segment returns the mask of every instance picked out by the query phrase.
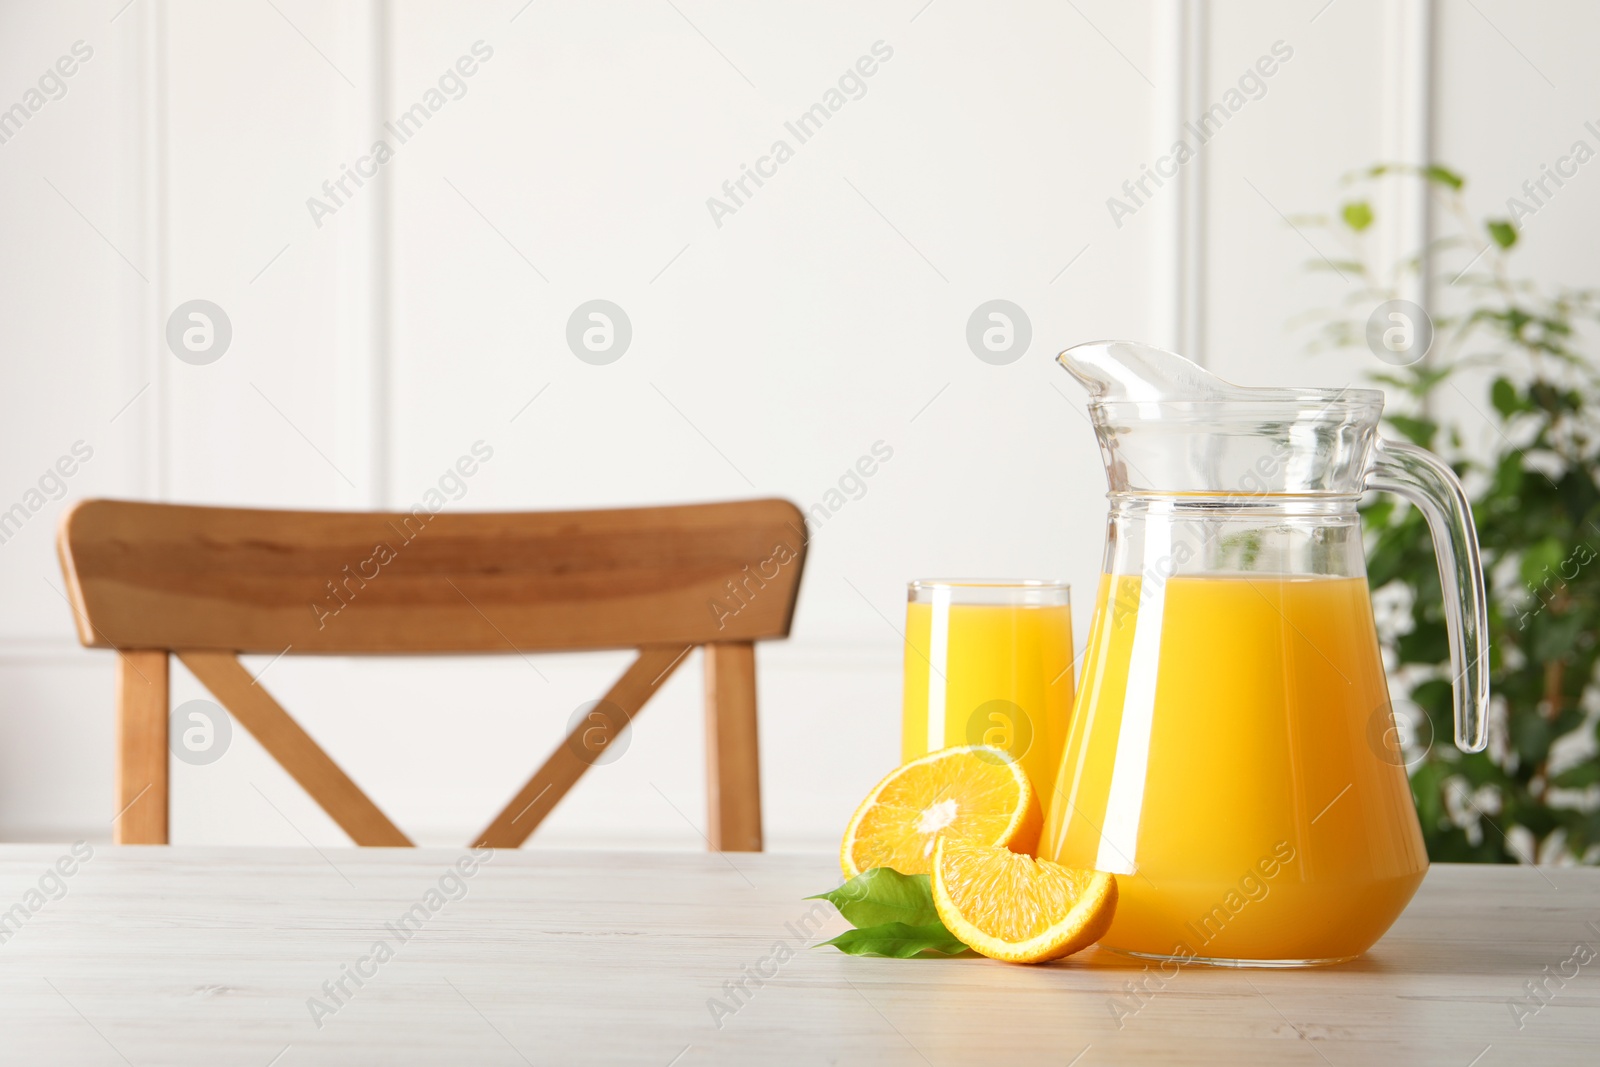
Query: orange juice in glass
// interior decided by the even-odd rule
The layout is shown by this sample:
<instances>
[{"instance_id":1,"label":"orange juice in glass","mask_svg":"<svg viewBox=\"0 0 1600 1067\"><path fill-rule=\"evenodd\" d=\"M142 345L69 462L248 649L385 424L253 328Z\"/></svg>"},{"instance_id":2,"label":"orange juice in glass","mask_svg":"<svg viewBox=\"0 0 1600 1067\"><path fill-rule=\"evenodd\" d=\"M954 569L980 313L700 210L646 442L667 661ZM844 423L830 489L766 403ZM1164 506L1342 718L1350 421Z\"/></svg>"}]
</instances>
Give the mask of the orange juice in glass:
<instances>
[{"instance_id":1,"label":"orange juice in glass","mask_svg":"<svg viewBox=\"0 0 1600 1067\"><path fill-rule=\"evenodd\" d=\"M984 744L1003 749L1022 762L1042 801L1050 790L1066 735L1074 684L1069 586L1059 581L923 580L909 584L904 668L903 761L953 745Z\"/></svg>"}]
</instances>

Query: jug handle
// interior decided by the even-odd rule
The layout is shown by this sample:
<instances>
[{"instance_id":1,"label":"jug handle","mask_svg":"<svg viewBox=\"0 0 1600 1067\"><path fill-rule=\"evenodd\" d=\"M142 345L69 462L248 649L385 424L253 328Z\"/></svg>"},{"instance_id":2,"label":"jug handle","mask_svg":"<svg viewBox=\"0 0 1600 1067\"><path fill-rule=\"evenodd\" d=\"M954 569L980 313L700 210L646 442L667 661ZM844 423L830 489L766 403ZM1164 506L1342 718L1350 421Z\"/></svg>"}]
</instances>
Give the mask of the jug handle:
<instances>
[{"instance_id":1,"label":"jug handle","mask_svg":"<svg viewBox=\"0 0 1600 1067\"><path fill-rule=\"evenodd\" d=\"M1489 652L1486 590L1478 541L1467 494L1452 469L1437 456L1419 447L1378 438L1365 484L1370 489L1395 493L1419 508L1429 526L1440 573L1452 665L1455 738L1458 748L1468 753L1486 748L1489 698Z\"/></svg>"}]
</instances>

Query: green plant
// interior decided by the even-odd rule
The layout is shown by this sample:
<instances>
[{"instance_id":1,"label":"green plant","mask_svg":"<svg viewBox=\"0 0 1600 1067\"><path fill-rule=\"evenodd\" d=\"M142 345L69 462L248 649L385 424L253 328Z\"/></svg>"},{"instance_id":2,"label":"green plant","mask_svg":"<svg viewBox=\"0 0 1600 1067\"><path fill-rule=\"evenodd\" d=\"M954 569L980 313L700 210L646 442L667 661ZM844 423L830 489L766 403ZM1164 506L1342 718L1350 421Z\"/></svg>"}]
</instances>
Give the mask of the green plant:
<instances>
[{"instance_id":1,"label":"green plant","mask_svg":"<svg viewBox=\"0 0 1600 1067\"><path fill-rule=\"evenodd\" d=\"M1371 372L1401 406L1385 416L1394 432L1449 459L1468 487L1488 578L1493 710L1489 750L1465 755L1452 745L1451 676L1440 587L1427 527L1417 510L1384 497L1362 508L1369 541L1369 575L1375 598L1397 601L1398 625L1385 637L1397 692L1408 686L1435 740L1411 767L1411 784L1432 860L1518 862L1600 859L1600 724L1596 666L1600 653L1600 433L1600 382L1584 330L1600 318L1600 292L1544 286L1512 275L1509 267L1522 235L1510 220L1469 215L1462 178L1446 168L1379 165L1346 179L1354 194L1334 215L1308 218L1349 251L1330 266L1357 283L1339 308L1316 314L1313 350L1368 347L1368 314L1432 274L1434 341L1424 360ZM1375 208L1364 192L1395 181L1424 183L1445 233L1416 254L1386 264L1374 260Z\"/></svg>"}]
</instances>

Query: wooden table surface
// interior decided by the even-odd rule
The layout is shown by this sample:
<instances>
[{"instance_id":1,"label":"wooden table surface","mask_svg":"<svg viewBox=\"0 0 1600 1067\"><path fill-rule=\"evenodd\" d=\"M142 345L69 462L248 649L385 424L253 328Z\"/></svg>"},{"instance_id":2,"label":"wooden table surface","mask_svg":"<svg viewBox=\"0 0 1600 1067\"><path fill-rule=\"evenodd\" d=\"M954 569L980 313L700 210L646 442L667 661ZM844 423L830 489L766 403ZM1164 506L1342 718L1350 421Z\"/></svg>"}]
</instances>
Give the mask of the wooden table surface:
<instances>
[{"instance_id":1,"label":"wooden table surface","mask_svg":"<svg viewBox=\"0 0 1600 1067\"><path fill-rule=\"evenodd\" d=\"M113 1065L514 1064L1020 1064L1188 1063L1517 1065L1521 1067L1600 1061L1600 870L1436 866L1391 934L1359 962L1303 971L1232 971L1192 966L1151 981L1141 965L1095 949L1055 965L1019 968L983 959L883 961L805 947L845 927L830 907L800 900L839 881L831 856L501 851L466 875L451 872L467 851L96 848L80 863L64 847L0 845L0 1063ZM1525 983L1543 980L1548 992L1533 1000Z\"/></svg>"}]
</instances>

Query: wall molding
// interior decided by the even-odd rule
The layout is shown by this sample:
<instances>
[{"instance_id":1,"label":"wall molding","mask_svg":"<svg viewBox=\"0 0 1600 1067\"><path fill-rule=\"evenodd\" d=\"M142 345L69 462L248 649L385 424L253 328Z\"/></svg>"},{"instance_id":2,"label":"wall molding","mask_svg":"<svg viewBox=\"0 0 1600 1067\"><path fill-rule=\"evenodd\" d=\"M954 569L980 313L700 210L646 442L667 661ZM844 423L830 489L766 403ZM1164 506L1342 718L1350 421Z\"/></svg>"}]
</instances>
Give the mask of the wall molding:
<instances>
[{"instance_id":1,"label":"wall molding","mask_svg":"<svg viewBox=\"0 0 1600 1067\"><path fill-rule=\"evenodd\" d=\"M150 275L149 292L144 311L136 325L141 339L136 348L152 395L150 405L144 408L144 449L142 477L145 496L162 502L170 498L170 391L169 387L170 355L163 350L162 337L169 301L168 164L167 81L166 70L168 0L151 0L138 11L141 45L138 96L142 133L143 231Z\"/></svg>"},{"instance_id":2,"label":"wall molding","mask_svg":"<svg viewBox=\"0 0 1600 1067\"><path fill-rule=\"evenodd\" d=\"M1202 364L1207 365L1205 262L1207 200L1207 158L1202 150L1168 181L1175 188L1163 211L1156 262L1158 296L1153 315L1159 343ZM1205 110L1209 76L1209 0L1160 0L1156 24L1158 71L1167 72L1156 103L1153 128L1157 156L1165 153L1182 134L1182 124Z\"/></svg>"},{"instance_id":3,"label":"wall molding","mask_svg":"<svg viewBox=\"0 0 1600 1067\"><path fill-rule=\"evenodd\" d=\"M383 510L390 506L391 452L390 294L392 273L388 262L392 222L391 173L369 183L360 203L351 208L349 224L339 230L337 249L339 284L349 295L343 300L337 329L339 393L347 399L353 417L340 420L337 450L359 484L348 506ZM380 133L388 112L394 40L389 0L368 0L340 8L339 33L346 43L345 55L359 57L359 65L351 65L358 89L342 110L341 139L353 149L370 144Z\"/></svg>"},{"instance_id":4,"label":"wall molding","mask_svg":"<svg viewBox=\"0 0 1600 1067\"><path fill-rule=\"evenodd\" d=\"M81 665L98 669L109 668L113 662L111 650L88 649L74 641L10 635L0 638L0 665L35 664L59 665L64 662L74 666Z\"/></svg>"},{"instance_id":5,"label":"wall molding","mask_svg":"<svg viewBox=\"0 0 1600 1067\"><path fill-rule=\"evenodd\" d=\"M1384 15L1384 78L1382 146L1385 160L1420 166L1432 164L1433 122L1433 72L1434 0L1387 0ZM1418 178L1388 183L1385 217L1393 222L1382 229L1386 260L1391 263L1426 247L1432 232L1432 200L1428 183ZM1432 295L1427 257L1418 276L1401 279L1401 296L1429 308Z\"/></svg>"},{"instance_id":6,"label":"wall molding","mask_svg":"<svg viewBox=\"0 0 1600 1067\"><path fill-rule=\"evenodd\" d=\"M903 663L903 647L899 641L806 640L791 639L757 643L759 654L781 669L815 665L827 669L879 669L889 665L899 672ZM110 665L113 649L86 648L70 638L46 638L21 635L0 635L0 663L78 661L88 665ZM485 657L476 654L457 656L411 656L353 655L342 658L373 661L388 659L419 661L426 660L477 660ZM616 655L617 649L544 653L534 653L553 657L571 657Z\"/></svg>"}]
</instances>

